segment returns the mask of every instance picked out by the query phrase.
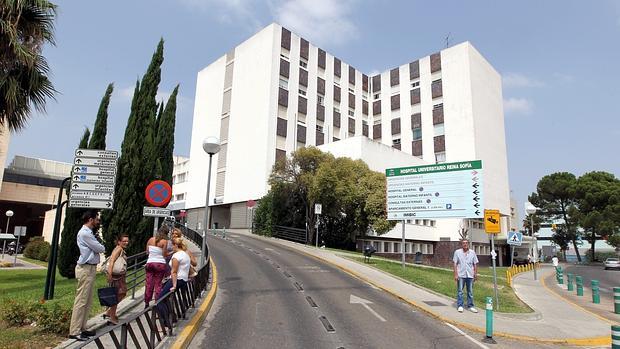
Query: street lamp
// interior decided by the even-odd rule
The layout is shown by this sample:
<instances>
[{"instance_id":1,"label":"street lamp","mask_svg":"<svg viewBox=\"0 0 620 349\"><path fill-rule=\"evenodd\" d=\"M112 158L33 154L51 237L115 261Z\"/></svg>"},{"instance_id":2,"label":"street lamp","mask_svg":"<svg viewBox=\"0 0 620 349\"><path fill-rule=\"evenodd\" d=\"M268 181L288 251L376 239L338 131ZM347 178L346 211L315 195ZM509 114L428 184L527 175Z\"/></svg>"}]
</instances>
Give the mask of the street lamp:
<instances>
[{"instance_id":1,"label":"street lamp","mask_svg":"<svg viewBox=\"0 0 620 349\"><path fill-rule=\"evenodd\" d=\"M220 141L217 137L209 136L204 139L202 145L203 149L209 156L208 178L207 183L206 201L205 210L205 218L204 231L202 243L202 247L201 266L204 266L206 263L206 258L205 254L206 248L206 238L209 225L209 201L210 187L211 173L212 159L213 155L219 152L220 148Z\"/></svg>"},{"instance_id":2,"label":"street lamp","mask_svg":"<svg viewBox=\"0 0 620 349\"><path fill-rule=\"evenodd\" d=\"M9 234L8 233L10 219L14 214L15 213L11 210L7 210L5 214L7 217L7 223L5 233ZM2 259L4 259L4 255L6 250L6 239L4 239L2 255Z\"/></svg>"},{"instance_id":3,"label":"street lamp","mask_svg":"<svg viewBox=\"0 0 620 349\"><path fill-rule=\"evenodd\" d=\"M530 227L532 234L532 235L534 242L534 251L533 256L535 263L538 259L537 240L537 239L536 235L534 231L534 223L533 216L536 212L539 209L533 205L529 202L526 202L525 209L526 213L531 216L530 217ZM537 273L536 266L534 266L534 279L537 280Z\"/></svg>"}]
</instances>

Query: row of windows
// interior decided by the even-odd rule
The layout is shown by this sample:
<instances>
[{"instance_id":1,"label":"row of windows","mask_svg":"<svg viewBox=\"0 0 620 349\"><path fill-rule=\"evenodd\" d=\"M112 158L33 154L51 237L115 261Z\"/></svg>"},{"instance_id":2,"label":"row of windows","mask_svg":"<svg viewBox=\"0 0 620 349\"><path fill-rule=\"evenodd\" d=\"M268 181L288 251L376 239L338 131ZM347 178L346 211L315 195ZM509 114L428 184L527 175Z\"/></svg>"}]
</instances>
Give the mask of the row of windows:
<instances>
[{"instance_id":1,"label":"row of windows","mask_svg":"<svg viewBox=\"0 0 620 349\"><path fill-rule=\"evenodd\" d=\"M402 253L401 248L402 242L382 241L363 241L362 247L363 246L370 244L372 244L376 251L382 253ZM431 243L413 243L405 242L405 254L414 254L420 252L423 254L434 254L434 245Z\"/></svg>"}]
</instances>

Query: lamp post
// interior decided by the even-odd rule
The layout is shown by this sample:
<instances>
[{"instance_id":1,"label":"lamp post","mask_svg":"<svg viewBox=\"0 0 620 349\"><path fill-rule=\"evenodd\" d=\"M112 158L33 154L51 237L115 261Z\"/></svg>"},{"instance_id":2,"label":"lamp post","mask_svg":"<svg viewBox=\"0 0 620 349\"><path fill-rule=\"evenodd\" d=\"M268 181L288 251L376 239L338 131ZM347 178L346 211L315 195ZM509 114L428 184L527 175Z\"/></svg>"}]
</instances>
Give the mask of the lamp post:
<instances>
[{"instance_id":1,"label":"lamp post","mask_svg":"<svg viewBox=\"0 0 620 349\"><path fill-rule=\"evenodd\" d=\"M532 235L534 242L534 250L533 257L535 262L537 261L538 257L537 243L537 239L536 235L534 231L534 223L533 216L536 212L539 209L533 205L529 202L526 202L525 209L526 213L531 216L530 217L530 227L532 234ZM537 274L536 265L534 265L534 279L537 280Z\"/></svg>"},{"instance_id":2,"label":"lamp post","mask_svg":"<svg viewBox=\"0 0 620 349\"><path fill-rule=\"evenodd\" d=\"M208 230L209 224L209 203L210 189L211 173L212 159L213 155L219 152L220 148L220 142L218 138L213 136L209 136L204 139L202 145L203 149L209 156L209 163L208 172L207 187L206 196L205 215L204 232L202 242L201 267L206 264L206 258L205 254L206 250L206 238Z\"/></svg>"},{"instance_id":3,"label":"lamp post","mask_svg":"<svg viewBox=\"0 0 620 349\"><path fill-rule=\"evenodd\" d=\"M5 232L8 234L9 225L10 219L14 214L15 213L11 210L7 210L5 214L7 217L7 223ZM2 255L2 259L4 259L4 255L6 250L6 239L4 239Z\"/></svg>"}]
</instances>

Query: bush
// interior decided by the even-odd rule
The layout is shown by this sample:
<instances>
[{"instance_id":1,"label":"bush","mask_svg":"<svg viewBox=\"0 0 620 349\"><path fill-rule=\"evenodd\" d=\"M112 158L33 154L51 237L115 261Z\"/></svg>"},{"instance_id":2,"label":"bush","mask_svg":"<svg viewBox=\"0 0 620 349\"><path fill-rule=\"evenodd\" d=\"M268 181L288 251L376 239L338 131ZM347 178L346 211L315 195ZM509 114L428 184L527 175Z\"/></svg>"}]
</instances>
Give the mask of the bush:
<instances>
[{"instance_id":1,"label":"bush","mask_svg":"<svg viewBox=\"0 0 620 349\"><path fill-rule=\"evenodd\" d=\"M47 262L51 246L49 243L44 241L42 237L32 237L26 245L24 252L25 257L39 260Z\"/></svg>"},{"instance_id":2,"label":"bush","mask_svg":"<svg viewBox=\"0 0 620 349\"><path fill-rule=\"evenodd\" d=\"M272 236L273 232L273 193L270 191L269 193L259 200L254 216L254 223L253 227L254 229L253 233L259 235L268 236Z\"/></svg>"},{"instance_id":3,"label":"bush","mask_svg":"<svg viewBox=\"0 0 620 349\"><path fill-rule=\"evenodd\" d=\"M63 304L52 301L42 304L37 301L29 300L7 300L1 306L0 318L10 326L15 327L34 324L41 330L46 332L64 335L68 333L71 318L72 308L70 304Z\"/></svg>"}]
</instances>

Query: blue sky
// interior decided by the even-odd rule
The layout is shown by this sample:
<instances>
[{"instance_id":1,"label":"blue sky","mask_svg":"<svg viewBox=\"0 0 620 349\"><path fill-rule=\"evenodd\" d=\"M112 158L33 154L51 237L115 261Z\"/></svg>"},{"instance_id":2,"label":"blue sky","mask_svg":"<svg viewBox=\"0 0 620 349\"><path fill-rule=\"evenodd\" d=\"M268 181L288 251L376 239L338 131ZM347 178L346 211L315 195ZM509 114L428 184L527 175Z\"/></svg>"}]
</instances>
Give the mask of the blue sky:
<instances>
[{"instance_id":1,"label":"blue sky","mask_svg":"<svg viewBox=\"0 0 620 349\"><path fill-rule=\"evenodd\" d=\"M60 1L56 32L57 46L44 49L52 70L52 79L60 94L49 104L46 115L35 115L26 129L12 136L7 165L15 154L70 162L84 127L92 127L100 100L109 81L116 84L109 111L108 149L119 149L127 119L135 80L144 73L160 36L166 39L160 98L166 98L177 83L181 84L177 120L175 154L188 156L190 140L196 77L197 72L263 27L276 21L366 73L384 70L433 53L445 46L445 37L449 34L451 44L469 40L503 76L506 136L510 181L519 209L542 175L566 170L579 175L590 170L604 170L620 175L620 125L620 1L607 0L593 1L398 1L376 0L213 0L111 1Z\"/></svg>"}]
</instances>

